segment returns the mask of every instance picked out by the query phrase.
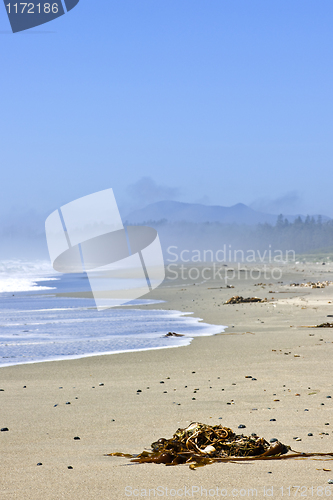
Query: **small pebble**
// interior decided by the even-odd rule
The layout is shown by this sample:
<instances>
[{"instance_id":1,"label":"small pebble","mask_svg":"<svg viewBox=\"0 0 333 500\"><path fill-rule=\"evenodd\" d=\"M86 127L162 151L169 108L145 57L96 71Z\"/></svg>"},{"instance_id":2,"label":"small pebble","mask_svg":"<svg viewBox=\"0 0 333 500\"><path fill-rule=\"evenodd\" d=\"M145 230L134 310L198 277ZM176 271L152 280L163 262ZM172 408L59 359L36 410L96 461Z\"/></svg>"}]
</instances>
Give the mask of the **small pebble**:
<instances>
[{"instance_id":1,"label":"small pebble","mask_svg":"<svg viewBox=\"0 0 333 500\"><path fill-rule=\"evenodd\" d=\"M219 417L219 419L222 419L222 417Z\"/></svg>"},{"instance_id":2,"label":"small pebble","mask_svg":"<svg viewBox=\"0 0 333 500\"><path fill-rule=\"evenodd\" d=\"M329 423L325 423L325 425L331 425Z\"/></svg>"},{"instance_id":3,"label":"small pebble","mask_svg":"<svg viewBox=\"0 0 333 500\"><path fill-rule=\"evenodd\" d=\"M308 436L313 436L313 433L308 433Z\"/></svg>"},{"instance_id":4,"label":"small pebble","mask_svg":"<svg viewBox=\"0 0 333 500\"><path fill-rule=\"evenodd\" d=\"M22 387L24 388L28 387L26 386L26 385Z\"/></svg>"},{"instance_id":5,"label":"small pebble","mask_svg":"<svg viewBox=\"0 0 333 500\"><path fill-rule=\"evenodd\" d=\"M276 419L274 418L272 419L269 420L271 421L276 421Z\"/></svg>"},{"instance_id":6,"label":"small pebble","mask_svg":"<svg viewBox=\"0 0 333 500\"><path fill-rule=\"evenodd\" d=\"M167 391L163 391L163 393L167 393Z\"/></svg>"},{"instance_id":7,"label":"small pebble","mask_svg":"<svg viewBox=\"0 0 333 500\"><path fill-rule=\"evenodd\" d=\"M304 409L304 411L309 411L309 409Z\"/></svg>"},{"instance_id":8,"label":"small pebble","mask_svg":"<svg viewBox=\"0 0 333 500\"><path fill-rule=\"evenodd\" d=\"M115 419L110 420L113 422L115 422Z\"/></svg>"},{"instance_id":9,"label":"small pebble","mask_svg":"<svg viewBox=\"0 0 333 500\"><path fill-rule=\"evenodd\" d=\"M192 374L197 373L194 371L192 371Z\"/></svg>"},{"instance_id":10,"label":"small pebble","mask_svg":"<svg viewBox=\"0 0 333 500\"><path fill-rule=\"evenodd\" d=\"M71 466L66 467L69 469L73 469L73 467Z\"/></svg>"},{"instance_id":11,"label":"small pebble","mask_svg":"<svg viewBox=\"0 0 333 500\"><path fill-rule=\"evenodd\" d=\"M298 437L297 439L296 437L296 441L302 441L302 439Z\"/></svg>"},{"instance_id":12,"label":"small pebble","mask_svg":"<svg viewBox=\"0 0 333 500\"><path fill-rule=\"evenodd\" d=\"M273 443L278 441L279 440L275 438L271 438L273 439L270 439L270 443Z\"/></svg>"},{"instance_id":13,"label":"small pebble","mask_svg":"<svg viewBox=\"0 0 333 500\"><path fill-rule=\"evenodd\" d=\"M333 479L329 479L328 482L328 484L333 484Z\"/></svg>"},{"instance_id":14,"label":"small pebble","mask_svg":"<svg viewBox=\"0 0 333 500\"><path fill-rule=\"evenodd\" d=\"M137 393L139 393L143 391L139 389L138 391L137 389Z\"/></svg>"},{"instance_id":15,"label":"small pebble","mask_svg":"<svg viewBox=\"0 0 333 500\"><path fill-rule=\"evenodd\" d=\"M44 465L40 462L36 464L38 465L36 466L40 466Z\"/></svg>"},{"instance_id":16,"label":"small pebble","mask_svg":"<svg viewBox=\"0 0 333 500\"><path fill-rule=\"evenodd\" d=\"M164 381L160 381L160 384L164 384L165 382Z\"/></svg>"},{"instance_id":17,"label":"small pebble","mask_svg":"<svg viewBox=\"0 0 333 500\"><path fill-rule=\"evenodd\" d=\"M256 378L252 378L252 381L256 381L257 379Z\"/></svg>"},{"instance_id":18,"label":"small pebble","mask_svg":"<svg viewBox=\"0 0 333 500\"><path fill-rule=\"evenodd\" d=\"M331 396L326 396L327 399L331 399Z\"/></svg>"},{"instance_id":19,"label":"small pebble","mask_svg":"<svg viewBox=\"0 0 333 500\"><path fill-rule=\"evenodd\" d=\"M247 427L243 424L241 424L237 427L240 429L246 428Z\"/></svg>"},{"instance_id":20,"label":"small pebble","mask_svg":"<svg viewBox=\"0 0 333 500\"><path fill-rule=\"evenodd\" d=\"M324 405L324 403L321 403L321 405Z\"/></svg>"},{"instance_id":21,"label":"small pebble","mask_svg":"<svg viewBox=\"0 0 333 500\"><path fill-rule=\"evenodd\" d=\"M4 392L4 389L0 389L0 392Z\"/></svg>"},{"instance_id":22,"label":"small pebble","mask_svg":"<svg viewBox=\"0 0 333 500\"><path fill-rule=\"evenodd\" d=\"M68 401L67 403L66 401L66 405L70 405L72 403Z\"/></svg>"},{"instance_id":23,"label":"small pebble","mask_svg":"<svg viewBox=\"0 0 333 500\"><path fill-rule=\"evenodd\" d=\"M197 399L193 397L192 400L196 400Z\"/></svg>"},{"instance_id":24,"label":"small pebble","mask_svg":"<svg viewBox=\"0 0 333 500\"><path fill-rule=\"evenodd\" d=\"M102 386L104 386L104 383L99 383L100 388Z\"/></svg>"},{"instance_id":25,"label":"small pebble","mask_svg":"<svg viewBox=\"0 0 333 500\"><path fill-rule=\"evenodd\" d=\"M79 436L75 436L74 439L75 440L80 440L80 437Z\"/></svg>"},{"instance_id":26,"label":"small pebble","mask_svg":"<svg viewBox=\"0 0 333 500\"><path fill-rule=\"evenodd\" d=\"M59 404L55 404L54 407L57 407L58 405Z\"/></svg>"},{"instance_id":27,"label":"small pebble","mask_svg":"<svg viewBox=\"0 0 333 500\"><path fill-rule=\"evenodd\" d=\"M1 427L1 432L9 431L10 430L6 427L2 428Z\"/></svg>"}]
</instances>

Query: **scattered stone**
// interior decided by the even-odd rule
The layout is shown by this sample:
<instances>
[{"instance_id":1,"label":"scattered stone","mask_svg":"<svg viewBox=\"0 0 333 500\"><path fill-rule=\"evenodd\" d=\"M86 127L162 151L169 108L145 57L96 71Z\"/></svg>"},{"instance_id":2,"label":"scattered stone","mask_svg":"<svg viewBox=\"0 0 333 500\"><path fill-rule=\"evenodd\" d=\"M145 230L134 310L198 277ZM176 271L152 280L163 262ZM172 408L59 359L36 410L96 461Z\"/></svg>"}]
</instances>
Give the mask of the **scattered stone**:
<instances>
[{"instance_id":1,"label":"scattered stone","mask_svg":"<svg viewBox=\"0 0 333 500\"><path fill-rule=\"evenodd\" d=\"M26 384L24 387L23 385L23 388L27 388Z\"/></svg>"},{"instance_id":2,"label":"scattered stone","mask_svg":"<svg viewBox=\"0 0 333 500\"><path fill-rule=\"evenodd\" d=\"M331 396L330 395L325 397L328 399L331 399Z\"/></svg>"},{"instance_id":3,"label":"scattered stone","mask_svg":"<svg viewBox=\"0 0 333 500\"><path fill-rule=\"evenodd\" d=\"M75 440L80 440L80 437L79 436L75 436L74 439Z\"/></svg>"},{"instance_id":4,"label":"scattered stone","mask_svg":"<svg viewBox=\"0 0 333 500\"><path fill-rule=\"evenodd\" d=\"M270 419L270 421L277 421L275 420L277 419L274 418Z\"/></svg>"},{"instance_id":5,"label":"scattered stone","mask_svg":"<svg viewBox=\"0 0 333 500\"><path fill-rule=\"evenodd\" d=\"M139 389L138 391L137 389L137 393L139 393L143 391Z\"/></svg>"},{"instance_id":6,"label":"scattered stone","mask_svg":"<svg viewBox=\"0 0 333 500\"><path fill-rule=\"evenodd\" d=\"M102 386L104 386L104 383L99 383L100 388Z\"/></svg>"},{"instance_id":7,"label":"scattered stone","mask_svg":"<svg viewBox=\"0 0 333 500\"><path fill-rule=\"evenodd\" d=\"M241 424L237 427L240 429L246 428L247 427L243 424Z\"/></svg>"},{"instance_id":8,"label":"scattered stone","mask_svg":"<svg viewBox=\"0 0 333 500\"><path fill-rule=\"evenodd\" d=\"M194 397L192 397L192 400L196 400L196 398Z\"/></svg>"},{"instance_id":9,"label":"scattered stone","mask_svg":"<svg viewBox=\"0 0 333 500\"><path fill-rule=\"evenodd\" d=\"M66 401L66 405L70 405L72 403L68 401L67 403Z\"/></svg>"},{"instance_id":10,"label":"scattered stone","mask_svg":"<svg viewBox=\"0 0 333 500\"><path fill-rule=\"evenodd\" d=\"M325 423L325 425L331 425L329 423Z\"/></svg>"},{"instance_id":11,"label":"scattered stone","mask_svg":"<svg viewBox=\"0 0 333 500\"><path fill-rule=\"evenodd\" d=\"M69 469L73 469L73 467L71 466L66 467Z\"/></svg>"},{"instance_id":12,"label":"scattered stone","mask_svg":"<svg viewBox=\"0 0 333 500\"><path fill-rule=\"evenodd\" d=\"M2 428L1 427L1 432L5 432L10 430L6 427Z\"/></svg>"},{"instance_id":13,"label":"scattered stone","mask_svg":"<svg viewBox=\"0 0 333 500\"><path fill-rule=\"evenodd\" d=\"M333 484L333 479L329 479L328 482L328 484Z\"/></svg>"},{"instance_id":14,"label":"scattered stone","mask_svg":"<svg viewBox=\"0 0 333 500\"><path fill-rule=\"evenodd\" d=\"M160 384L164 384L165 382L164 381L160 381Z\"/></svg>"},{"instance_id":15,"label":"scattered stone","mask_svg":"<svg viewBox=\"0 0 333 500\"><path fill-rule=\"evenodd\" d=\"M271 438L273 439L270 439L270 443L273 443L278 441L279 440L275 438Z\"/></svg>"},{"instance_id":16,"label":"scattered stone","mask_svg":"<svg viewBox=\"0 0 333 500\"><path fill-rule=\"evenodd\" d=\"M38 465L36 466L40 466L44 465L40 462L36 464Z\"/></svg>"},{"instance_id":17,"label":"scattered stone","mask_svg":"<svg viewBox=\"0 0 333 500\"><path fill-rule=\"evenodd\" d=\"M308 433L308 436L311 436L309 437L313 436L313 433Z\"/></svg>"},{"instance_id":18,"label":"scattered stone","mask_svg":"<svg viewBox=\"0 0 333 500\"><path fill-rule=\"evenodd\" d=\"M296 437L296 441L299 441L297 442L302 441L302 439L298 437L297 439Z\"/></svg>"}]
</instances>

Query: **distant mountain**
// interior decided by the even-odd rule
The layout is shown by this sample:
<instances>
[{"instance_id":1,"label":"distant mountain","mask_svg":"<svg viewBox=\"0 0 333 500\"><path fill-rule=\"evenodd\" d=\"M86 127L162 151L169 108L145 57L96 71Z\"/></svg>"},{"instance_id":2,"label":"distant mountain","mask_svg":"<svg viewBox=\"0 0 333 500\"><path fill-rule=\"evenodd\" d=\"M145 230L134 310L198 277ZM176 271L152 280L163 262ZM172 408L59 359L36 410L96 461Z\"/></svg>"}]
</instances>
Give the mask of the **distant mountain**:
<instances>
[{"instance_id":1,"label":"distant mountain","mask_svg":"<svg viewBox=\"0 0 333 500\"><path fill-rule=\"evenodd\" d=\"M186 203L174 201L162 201L150 204L144 208L131 213L124 219L131 224L138 224L147 223L153 221L167 220L169 222L190 222L194 223L217 222L227 224L238 224L255 225L261 223L269 223L273 225L277 222L277 215L263 213L256 211L241 203L228 207ZM289 222L293 222L299 215L283 215ZM331 219L328 217L322 216L323 221ZM305 215L300 215L303 221L305 219ZM313 216L317 219L317 215Z\"/></svg>"}]
</instances>

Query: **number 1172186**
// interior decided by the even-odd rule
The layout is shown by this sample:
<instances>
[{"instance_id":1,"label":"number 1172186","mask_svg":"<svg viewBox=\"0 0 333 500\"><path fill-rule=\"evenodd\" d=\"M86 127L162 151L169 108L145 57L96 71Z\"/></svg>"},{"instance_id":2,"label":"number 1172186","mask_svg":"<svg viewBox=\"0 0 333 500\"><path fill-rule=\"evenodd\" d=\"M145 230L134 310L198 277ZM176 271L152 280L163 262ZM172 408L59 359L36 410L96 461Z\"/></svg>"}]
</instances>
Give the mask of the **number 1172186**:
<instances>
[{"instance_id":1,"label":"number 1172186","mask_svg":"<svg viewBox=\"0 0 333 500\"><path fill-rule=\"evenodd\" d=\"M51 13L56 14L59 10L58 3L46 3L42 4L40 3L36 4L32 3L17 3L13 4L9 3L6 5L9 14L13 13L20 14L40 14L42 13L46 14Z\"/></svg>"}]
</instances>

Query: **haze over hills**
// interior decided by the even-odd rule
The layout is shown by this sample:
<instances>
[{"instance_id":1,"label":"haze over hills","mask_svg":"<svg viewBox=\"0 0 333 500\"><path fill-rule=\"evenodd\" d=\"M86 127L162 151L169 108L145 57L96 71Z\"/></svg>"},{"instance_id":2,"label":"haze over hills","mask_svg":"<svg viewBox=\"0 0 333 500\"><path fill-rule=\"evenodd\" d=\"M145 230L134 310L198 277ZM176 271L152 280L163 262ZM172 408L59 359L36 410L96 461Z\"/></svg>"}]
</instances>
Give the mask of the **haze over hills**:
<instances>
[{"instance_id":1,"label":"haze over hills","mask_svg":"<svg viewBox=\"0 0 333 500\"><path fill-rule=\"evenodd\" d=\"M166 200L153 203L140 210L133 211L125 217L126 222L130 224L140 224L165 220L169 222L189 222L194 223L217 222L224 224L238 224L255 225L261 223L268 223L275 226L278 215L262 213L254 210L244 204L239 203L230 207L216 206L212 206L174 201L168 201ZM293 222L299 215L303 221L307 217L299 214L295 215L283 215L289 222ZM323 221L331 220L326 216L321 216ZM318 215L312 215L317 221Z\"/></svg>"}]
</instances>

